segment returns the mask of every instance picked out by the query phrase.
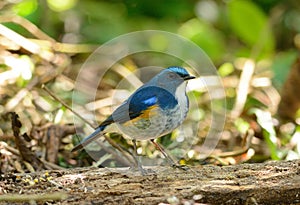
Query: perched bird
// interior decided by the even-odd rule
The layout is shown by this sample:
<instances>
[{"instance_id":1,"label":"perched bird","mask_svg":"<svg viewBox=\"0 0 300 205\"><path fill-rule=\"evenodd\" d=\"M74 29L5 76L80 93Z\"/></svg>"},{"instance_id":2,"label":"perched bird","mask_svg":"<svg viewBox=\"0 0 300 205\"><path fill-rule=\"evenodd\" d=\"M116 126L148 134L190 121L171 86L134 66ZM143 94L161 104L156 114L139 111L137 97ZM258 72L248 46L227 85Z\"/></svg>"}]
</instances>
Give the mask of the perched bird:
<instances>
[{"instance_id":1,"label":"perched bird","mask_svg":"<svg viewBox=\"0 0 300 205\"><path fill-rule=\"evenodd\" d=\"M133 140L135 159L136 160L139 170L145 173L137 157L136 144L136 140L150 140L162 153L171 164L175 166L178 166L166 153L162 147L153 140L171 132L180 125L181 125L185 118L186 118L189 107L189 101L186 95L186 89L187 81L196 77L190 75L183 67L173 66L165 69L160 72L149 81L139 88L125 101L105 120L98 126L92 134L82 140L80 144L74 147L72 151L75 151L81 149L88 144L96 139L100 133L102 133L108 125L115 123L123 134Z\"/></svg>"}]
</instances>

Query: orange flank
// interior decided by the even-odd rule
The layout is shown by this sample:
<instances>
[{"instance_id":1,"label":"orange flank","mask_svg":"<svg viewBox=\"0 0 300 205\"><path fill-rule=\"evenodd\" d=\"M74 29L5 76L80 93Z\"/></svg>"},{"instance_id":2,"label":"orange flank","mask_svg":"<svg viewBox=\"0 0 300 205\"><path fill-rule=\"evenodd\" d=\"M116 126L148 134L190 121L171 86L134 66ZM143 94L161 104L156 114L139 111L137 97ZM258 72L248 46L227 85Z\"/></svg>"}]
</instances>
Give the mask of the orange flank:
<instances>
[{"instance_id":1,"label":"orange flank","mask_svg":"<svg viewBox=\"0 0 300 205\"><path fill-rule=\"evenodd\" d=\"M153 115L157 114L157 111L158 105L155 105L148 107L146 110L142 111L140 115L137 117L123 124L125 126L126 126L132 123L136 123L141 120L147 120L153 116Z\"/></svg>"}]
</instances>

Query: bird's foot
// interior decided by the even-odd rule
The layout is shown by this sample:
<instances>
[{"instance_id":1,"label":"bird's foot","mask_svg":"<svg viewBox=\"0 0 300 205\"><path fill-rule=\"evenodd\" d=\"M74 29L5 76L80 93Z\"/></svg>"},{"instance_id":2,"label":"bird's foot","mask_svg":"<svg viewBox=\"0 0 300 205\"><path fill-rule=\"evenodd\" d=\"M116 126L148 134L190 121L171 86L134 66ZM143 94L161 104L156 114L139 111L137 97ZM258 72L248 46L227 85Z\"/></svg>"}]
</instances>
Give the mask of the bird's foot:
<instances>
[{"instance_id":1,"label":"bird's foot","mask_svg":"<svg viewBox=\"0 0 300 205\"><path fill-rule=\"evenodd\" d=\"M143 176L151 174L156 174L156 172L154 170L150 169L146 169L141 166L131 166L130 169L132 171L139 171Z\"/></svg>"}]
</instances>

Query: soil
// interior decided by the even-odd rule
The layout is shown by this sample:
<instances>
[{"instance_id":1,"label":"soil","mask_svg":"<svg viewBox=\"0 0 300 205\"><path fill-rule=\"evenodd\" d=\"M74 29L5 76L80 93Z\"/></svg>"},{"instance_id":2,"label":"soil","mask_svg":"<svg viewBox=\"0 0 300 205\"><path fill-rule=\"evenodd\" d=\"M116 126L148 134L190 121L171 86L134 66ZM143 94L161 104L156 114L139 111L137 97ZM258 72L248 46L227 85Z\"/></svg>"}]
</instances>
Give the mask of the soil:
<instances>
[{"instance_id":1,"label":"soil","mask_svg":"<svg viewBox=\"0 0 300 205\"><path fill-rule=\"evenodd\" d=\"M245 164L229 166L222 166L207 165L195 167L191 167L186 171L181 169L169 167L146 167L150 173L144 176L137 171L133 171L126 168L78 168L74 169L45 171L33 173L15 174L3 174L0 178L0 204L37 204L300 204L300 160L294 161L288 161L272 162L257 164Z\"/></svg>"}]
</instances>

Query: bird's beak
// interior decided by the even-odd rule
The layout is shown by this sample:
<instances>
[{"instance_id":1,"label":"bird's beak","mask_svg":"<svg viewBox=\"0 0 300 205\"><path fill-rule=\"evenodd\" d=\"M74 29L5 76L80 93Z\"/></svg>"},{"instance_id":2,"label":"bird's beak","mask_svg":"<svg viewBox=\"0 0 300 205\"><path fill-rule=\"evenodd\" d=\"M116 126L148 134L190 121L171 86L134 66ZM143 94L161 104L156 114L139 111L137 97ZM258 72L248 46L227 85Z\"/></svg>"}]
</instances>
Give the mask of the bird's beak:
<instances>
[{"instance_id":1,"label":"bird's beak","mask_svg":"<svg viewBox=\"0 0 300 205\"><path fill-rule=\"evenodd\" d=\"M184 77L185 82L187 80L188 80L196 78L195 76L188 76Z\"/></svg>"}]
</instances>

